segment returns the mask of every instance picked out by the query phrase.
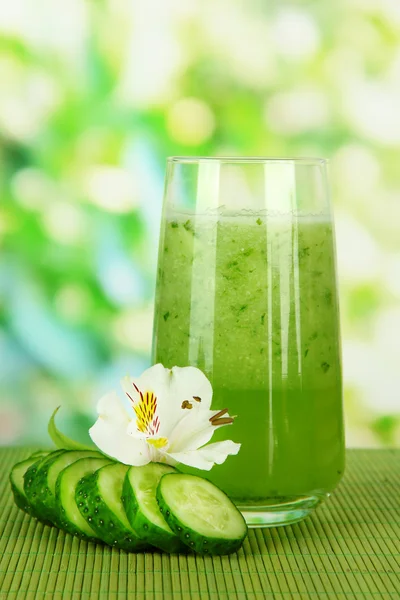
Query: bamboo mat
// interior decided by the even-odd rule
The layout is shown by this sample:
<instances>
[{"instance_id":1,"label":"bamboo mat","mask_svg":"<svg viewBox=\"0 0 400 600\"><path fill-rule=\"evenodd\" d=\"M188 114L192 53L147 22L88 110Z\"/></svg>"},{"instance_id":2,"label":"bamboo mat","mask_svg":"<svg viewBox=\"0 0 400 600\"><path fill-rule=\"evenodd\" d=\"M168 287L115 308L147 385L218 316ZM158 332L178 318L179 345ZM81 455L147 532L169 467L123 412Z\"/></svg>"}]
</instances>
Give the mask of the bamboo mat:
<instances>
[{"instance_id":1,"label":"bamboo mat","mask_svg":"<svg viewBox=\"0 0 400 600\"><path fill-rule=\"evenodd\" d=\"M329 501L321 506L309 519L292 526L251 531L242 549L236 554L224 557L207 557L150 553L131 554L78 540L56 529L42 525L19 510L13 503L7 476L14 463L30 454L31 449L0 449L0 600L53 598L58 599L109 600L125 598L143 600L302 600L333 599L400 600L400 450L352 450L348 452L346 477Z\"/></svg>"}]
</instances>

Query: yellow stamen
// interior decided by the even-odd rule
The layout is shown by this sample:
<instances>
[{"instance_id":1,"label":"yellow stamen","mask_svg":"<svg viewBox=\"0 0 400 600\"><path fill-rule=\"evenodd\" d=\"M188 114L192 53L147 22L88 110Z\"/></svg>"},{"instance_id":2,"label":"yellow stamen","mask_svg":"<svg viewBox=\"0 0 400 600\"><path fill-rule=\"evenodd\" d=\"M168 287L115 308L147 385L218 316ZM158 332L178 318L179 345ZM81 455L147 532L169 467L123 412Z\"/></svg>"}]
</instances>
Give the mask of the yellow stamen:
<instances>
[{"instance_id":1,"label":"yellow stamen","mask_svg":"<svg viewBox=\"0 0 400 600\"><path fill-rule=\"evenodd\" d=\"M184 400L182 403L181 408L184 409L192 409L193 405L188 400Z\"/></svg>"},{"instance_id":2,"label":"yellow stamen","mask_svg":"<svg viewBox=\"0 0 400 600\"><path fill-rule=\"evenodd\" d=\"M168 445L168 439L164 437L160 437L162 438L148 438L147 441L149 444L158 449L160 449Z\"/></svg>"}]
</instances>

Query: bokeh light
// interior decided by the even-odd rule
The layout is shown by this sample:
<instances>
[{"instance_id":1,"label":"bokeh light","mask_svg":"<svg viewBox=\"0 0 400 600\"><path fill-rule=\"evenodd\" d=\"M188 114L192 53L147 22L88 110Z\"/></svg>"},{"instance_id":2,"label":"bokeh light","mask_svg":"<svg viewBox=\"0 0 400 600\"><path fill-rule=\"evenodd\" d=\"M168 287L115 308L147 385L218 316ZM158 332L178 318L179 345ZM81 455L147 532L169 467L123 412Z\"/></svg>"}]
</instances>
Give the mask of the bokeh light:
<instances>
[{"instance_id":1,"label":"bokeh light","mask_svg":"<svg viewBox=\"0 0 400 600\"><path fill-rule=\"evenodd\" d=\"M137 373L149 365L152 318L165 159L169 155L319 155L331 159L332 195L335 209L343 340L347 437L348 445L400 445L399 357L400 299L400 37L400 3L396 0L341 0L331 3L216 0L211 3L198 0L145 1L111 0L90 3L74 0L61 4L52 0L15 0L0 3L0 340L0 444L39 443L46 438L46 420L57 404L65 407L60 419L68 432L83 437L94 414L95 400L128 372ZM239 178L232 176L232 192L241 202L248 192Z\"/></svg>"}]
</instances>

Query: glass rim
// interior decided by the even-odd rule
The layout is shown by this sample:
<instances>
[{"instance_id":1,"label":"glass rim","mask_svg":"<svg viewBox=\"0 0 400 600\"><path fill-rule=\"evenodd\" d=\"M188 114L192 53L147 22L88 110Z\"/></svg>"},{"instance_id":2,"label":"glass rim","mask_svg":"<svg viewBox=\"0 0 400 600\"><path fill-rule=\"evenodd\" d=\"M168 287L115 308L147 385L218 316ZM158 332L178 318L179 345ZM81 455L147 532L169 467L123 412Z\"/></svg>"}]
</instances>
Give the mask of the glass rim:
<instances>
[{"instance_id":1,"label":"glass rim","mask_svg":"<svg viewBox=\"0 0 400 600\"><path fill-rule=\"evenodd\" d=\"M254 164L282 163L306 165L310 166L323 165L328 165L329 160L325 158L315 157L279 157L249 156L212 156L208 157L204 156L170 156L166 158L168 163L191 164L196 164L204 162L234 163L243 164L249 163Z\"/></svg>"}]
</instances>

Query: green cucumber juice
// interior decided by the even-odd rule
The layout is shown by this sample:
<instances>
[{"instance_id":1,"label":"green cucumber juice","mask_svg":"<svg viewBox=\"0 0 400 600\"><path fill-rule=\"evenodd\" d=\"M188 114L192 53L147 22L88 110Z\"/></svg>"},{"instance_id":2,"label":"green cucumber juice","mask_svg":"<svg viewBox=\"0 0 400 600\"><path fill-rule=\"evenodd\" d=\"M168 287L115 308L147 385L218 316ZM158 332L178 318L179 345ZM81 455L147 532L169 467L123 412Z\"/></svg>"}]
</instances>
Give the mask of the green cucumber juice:
<instances>
[{"instance_id":1,"label":"green cucumber juice","mask_svg":"<svg viewBox=\"0 0 400 600\"><path fill-rule=\"evenodd\" d=\"M217 429L211 441L231 439L242 444L240 452L204 474L240 504L265 504L312 495L326 495L336 486L344 469L344 453L341 369L333 237L332 226L328 218L317 216L270 216L263 214L220 216L192 215L177 213L166 218L161 240L155 314L153 359L167 367L193 365L203 370L213 385L213 410L228 408L231 415L236 415L235 424Z\"/></svg>"}]
</instances>

